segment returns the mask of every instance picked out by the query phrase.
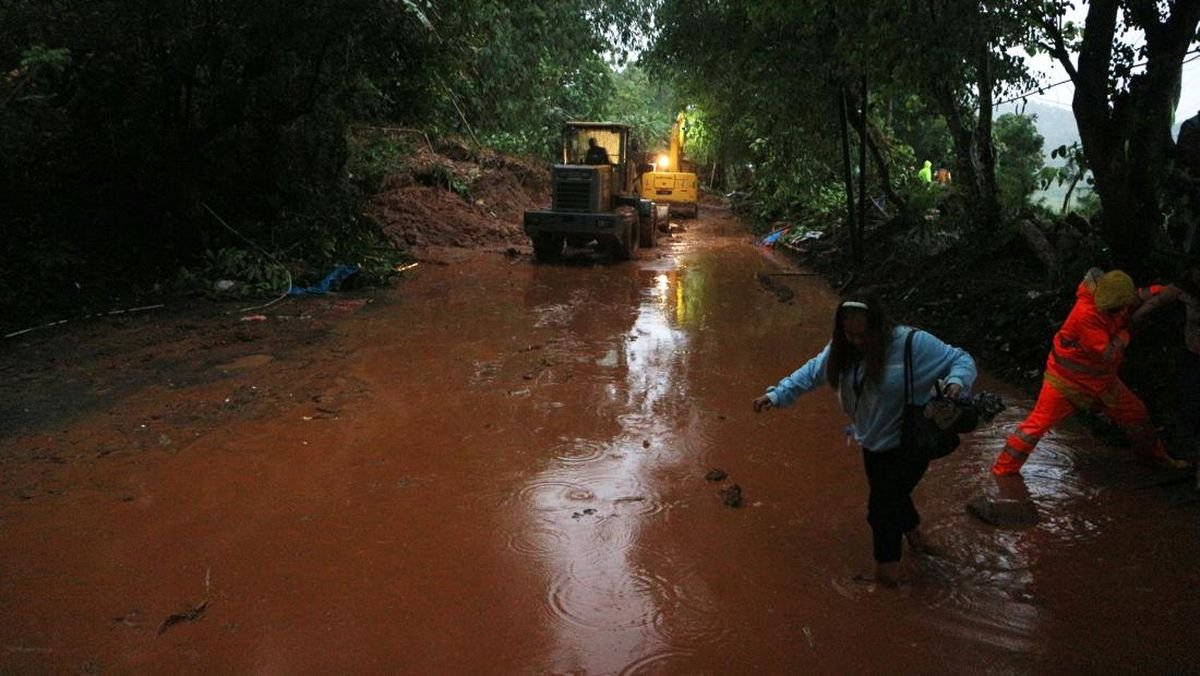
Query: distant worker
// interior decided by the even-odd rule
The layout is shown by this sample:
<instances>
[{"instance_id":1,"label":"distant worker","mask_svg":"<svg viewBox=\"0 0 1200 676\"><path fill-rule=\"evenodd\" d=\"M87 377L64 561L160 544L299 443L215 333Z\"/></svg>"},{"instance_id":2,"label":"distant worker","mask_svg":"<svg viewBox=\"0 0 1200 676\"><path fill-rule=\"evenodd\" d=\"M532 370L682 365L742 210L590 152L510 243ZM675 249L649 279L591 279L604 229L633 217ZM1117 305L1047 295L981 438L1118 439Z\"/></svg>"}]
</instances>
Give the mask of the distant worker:
<instances>
[{"instance_id":1,"label":"distant worker","mask_svg":"<svg viewBox=\"0 0 1200 676\"><path fill-rule=\"evenodd\" d=\"M1186 467L1187 463L1167 455L1145 405L1119 378L1119 372L1130 337L1129 327L1132 313L1147 298L1162 291L1161 286L1138 290L1129 275L1117 269L1107 273L1092 267L1077 288L1077 300L1068 317L1054 337L1045 368L1041 390L1032 412L1008 437L991 470L995 476L1010 476L1018 473L1045 433L1079 409L1100 411L1123 429L1139 458L1152 465L1176 469Z\"/></svg>"},{"instance_id":2,"label":"distant worker","mask_svg":"<svg viewBox=\"0 0 1200 676\"><path fill-rule=\"evenodd\" d=\"M925 159L922 169L919 170L918 175L921 182L928 184L932 182L932 162Z\"/></svg>"},{"instance_id":3,"label":"distant worker","mask_svg":"<svg viewBox=\"0 0 1200 676\"><path fill-rule=\"evenodd\" d=\"M605 148L599 145L594 137L588 137L588 148L585 158L585 163L591 165L599 165L610 164L609 156Z\"/></svg>"}]
</instances>

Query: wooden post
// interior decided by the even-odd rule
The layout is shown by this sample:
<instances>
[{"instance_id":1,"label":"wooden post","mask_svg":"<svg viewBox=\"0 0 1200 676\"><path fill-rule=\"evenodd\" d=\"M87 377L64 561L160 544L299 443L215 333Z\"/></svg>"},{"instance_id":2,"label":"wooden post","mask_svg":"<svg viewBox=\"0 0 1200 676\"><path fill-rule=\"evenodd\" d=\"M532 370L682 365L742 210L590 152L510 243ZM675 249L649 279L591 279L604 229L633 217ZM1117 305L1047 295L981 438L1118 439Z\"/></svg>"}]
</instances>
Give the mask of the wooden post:
<instances>
[{"instance_id":1,"label":"wooden post","mask_svg":"<svg viewBox=\"0 0 1200 676\"><path fill-rule=\"evenodd\" d=\"M849 141L846 93L844 87L840 87L838 109L841 135L843 167L843 177L846 195L846 213L845 226L852 237L854 232L855 212L855 201Z\"/></svg>"}]
</instances>

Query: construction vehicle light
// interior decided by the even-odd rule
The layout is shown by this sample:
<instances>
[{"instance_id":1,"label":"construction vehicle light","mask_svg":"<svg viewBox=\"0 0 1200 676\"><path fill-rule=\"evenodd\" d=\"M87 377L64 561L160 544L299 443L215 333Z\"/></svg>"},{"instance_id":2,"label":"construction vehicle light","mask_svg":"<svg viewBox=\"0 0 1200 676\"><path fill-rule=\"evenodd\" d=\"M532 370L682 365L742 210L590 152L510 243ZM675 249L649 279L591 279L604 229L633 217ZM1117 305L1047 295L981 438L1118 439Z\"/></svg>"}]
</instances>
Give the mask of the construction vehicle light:
<instances>
[{"instance_id":1,"label":"construction vehicle light","mask_svg":"<svg viewBox=\"0 0 1200 676\"><path fill-rule=\"evenodd\" d=\"M657 165L660 170L667 170L670 165L670 160L669 156L664 154L665 155L659 155L657 159Z\"/></svg>"}]
</instances>

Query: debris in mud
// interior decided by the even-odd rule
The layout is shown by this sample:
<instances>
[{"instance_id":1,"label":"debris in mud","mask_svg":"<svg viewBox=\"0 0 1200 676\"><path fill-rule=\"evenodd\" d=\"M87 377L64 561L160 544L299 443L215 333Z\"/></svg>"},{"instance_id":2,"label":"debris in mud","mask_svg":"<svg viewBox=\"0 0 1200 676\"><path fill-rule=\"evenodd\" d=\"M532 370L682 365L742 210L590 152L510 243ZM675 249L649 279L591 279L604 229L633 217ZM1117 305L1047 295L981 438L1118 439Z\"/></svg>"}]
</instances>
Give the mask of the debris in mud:
<instances>
[{"instance_id":1,"label":"debris in mud","mask_svg":"<svg viewBox=\"0 0 1200 676\"><path fill-rule=\"evenodd\" d=\"M157 631L157 635L161 635L167 631L170 627L181 622L194 622L202 618L207 609L211 595L211 569L207 569L205 577L205 596L204 600L190 607L182 612L173 614L164 619Z\"/></svg>"},{"instance_id":2,"label":"debris in mud","mask_svg":"<svg viewBox=\"0 0 1200 676\"><path fill-rule=\"evenodd\" d=\"M1001 527L1024 527L1036 525L1039 519L1034 502L1027 500L994 499L981 495L968 502L966 509L972 515L986 523Z\"/></svg>"},{"instance_id":3,"label":"debris in mud","mask_svg":"<svg viewBox=\"0 0 1200 676\"><path fill-rule=\"evenodd\" d=\"M719 491L723 503L727 506L734 508L740 507L742 503L742 490L739 484L733 484Z\"/></svg>"},{"instance_id":4,"label":"debris in mud","mask_svg":"<svg viewBox=\"0 0 1200 676\"><path fill-rule=\"evenodd\" d=\"M571 515L573 519L578 519L586 515L591 515L595 514L597 510L593 508L587 508L579 512L575 512Z\"/></svg>"},{"instance_id":5,"label":"debris in mud","mask_svg":"<svg viewBox=\"0 0 1200 676\"><path fill-rule=\"evenodd\" d=\"M180 613L173 614L167 617L162 623L158 629L157 634L161 635L172 626L181 622L193 622L201 618L204 614L208 605L208 599L205 600L194 606Z\"/></svg>"},{"instance_id":6,"label":"debris in mud","mask_svg":"<svg viewBox=\"0 0 1200 676\"><path fill-rule=\"evenodd\" d=\"M757 277L760 284L775 295L780 302L785 303L792 303L795 293L789 286L775 279L773 275L761 273Z\"/></svg>"},{"instance_id":7,"label":"debris in mud","mask_svg":"<svg viewBox=\"0 0 1200 676\"><path fill-rule=\"evenodd\" d=\"M648 449L650 446L650 441L648 440L643 440L642 445L643 449Z\"/></svg>"},{"instance_id":8,"label":"debris in mud","mask_svg":"<svg viewBox=\"0 0 1200 676\"><path fill-rule=\"evenodd\" d=\"M705 474L704 478L709 481L722 481L729 475L723 470L716 467Z\"/></svg>"},{"instance_id":9,"label":"debris in mud","mask_svg":"<svg viewBox=\"0 0 1200 676\"><path fill-rule=\"evenodd\" d=\"M125 614L125 615L113 618L113 623L132 628L136 628L140 626L137 620L141 614L139 610L135 609Z\"/></svg>"},{"instance_id":10,"label":"debris in mud","mask_svg":"<svg viewBox=\"0 0 1200 676\"><path fill-rule=\"evenodd\" d=\"M223 403L226 407L234 409L239 409L253 402L258 397L258 390L257 386L252 386L240 385L235 390L231 396L224 399Z\"/></svg>"}]
</instances>

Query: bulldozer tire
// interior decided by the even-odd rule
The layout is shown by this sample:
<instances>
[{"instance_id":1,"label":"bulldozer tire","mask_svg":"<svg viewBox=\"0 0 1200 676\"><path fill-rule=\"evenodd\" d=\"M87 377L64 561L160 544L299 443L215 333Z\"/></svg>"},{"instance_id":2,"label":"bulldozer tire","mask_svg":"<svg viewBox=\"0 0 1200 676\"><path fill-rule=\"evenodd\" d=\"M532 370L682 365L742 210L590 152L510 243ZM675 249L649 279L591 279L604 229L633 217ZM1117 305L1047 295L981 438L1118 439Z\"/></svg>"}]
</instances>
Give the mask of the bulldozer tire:
<instances>
[{"instance_id":1,"label":"bulldozer tire","mask_svg":"<svg viewBox=\"0 0 1200 676\"><path fill-rule=\"evenodd\" d=\"M564 240L563 236L552 234L540 234L533 237L533 244L534 254L537 261L545 263L557 261L561 257L563 248Z\"/></svg>"},{"instance_id":2,"label":"bulldozer tire","mask_svg":"<svg viewBox=\"0 0 1200 676\"><path fill-rule=\"evenodd\" d=\"M653 248L656 246L657 232L657 210L652 207L649 214L644 216L640 216L638 221L639 231L639 245L643 248Z\"/></svg>"},{"instance_id":3,"label":"bulldozer tire","mask_svg":"<svg viewBox=\"0 0 1200 676\"><path fill-rule=\"evenodd\" d=\"M668 205L662 204L663 205L655 204L656 218L656 225L659 232L666 233L670 233L670 210Z\"/></svg>"},{"instance_id":4,"label":"bulldozer tire","mask_svg":"<svg viewBox=\"0 0 1200 676\"><path fill-rule=\"evenodd\" d=\"M619 227L624 235L624 245L620 238L614 237L611 243L612 259L620 261L625 261L634 258L638 249L639 240L638 233L638 214L634 207L623 206L616 210L619 221Z\"/></svg>"}]
</instances>

